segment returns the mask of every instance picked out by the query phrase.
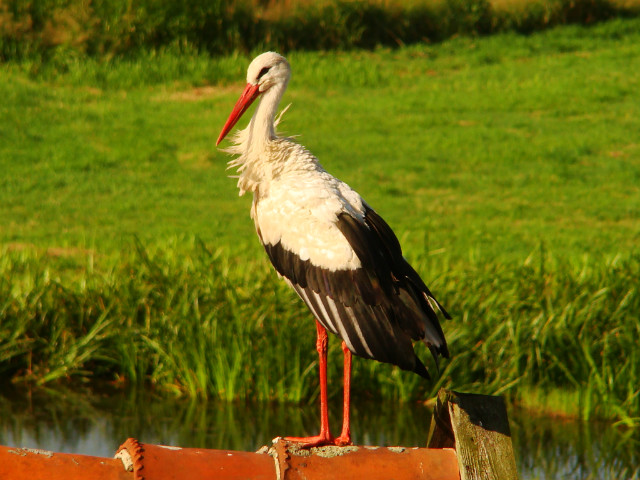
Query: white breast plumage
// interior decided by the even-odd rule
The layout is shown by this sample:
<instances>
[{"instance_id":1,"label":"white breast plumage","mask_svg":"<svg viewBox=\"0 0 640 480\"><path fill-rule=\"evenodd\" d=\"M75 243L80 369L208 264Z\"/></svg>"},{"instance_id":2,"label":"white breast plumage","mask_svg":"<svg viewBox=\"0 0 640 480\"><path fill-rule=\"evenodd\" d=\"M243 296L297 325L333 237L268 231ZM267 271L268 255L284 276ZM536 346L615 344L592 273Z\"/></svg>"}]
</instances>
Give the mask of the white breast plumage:
<instances>
[{"instance_id":1,"label":"white breast plumage","mask_svg":"<svg viewBox=\"0 0 640 480\"><path fill-rule=\"evenodd\" d=\"M301 260L308 260L314 265L332 270L343 269L354 269L360 267L360 262L353 249L336 225L338 220L337 215L345 211L362 217L362 202L357 194L348 199L343 196L341 190L346 190L355 193L345 185L320 169L288 172L271 181L266 189L266 196L256 196L253 211L253 218L263 243L274 245L280 242L284 248L297 254Z\"/></svg>"}]
</instances>

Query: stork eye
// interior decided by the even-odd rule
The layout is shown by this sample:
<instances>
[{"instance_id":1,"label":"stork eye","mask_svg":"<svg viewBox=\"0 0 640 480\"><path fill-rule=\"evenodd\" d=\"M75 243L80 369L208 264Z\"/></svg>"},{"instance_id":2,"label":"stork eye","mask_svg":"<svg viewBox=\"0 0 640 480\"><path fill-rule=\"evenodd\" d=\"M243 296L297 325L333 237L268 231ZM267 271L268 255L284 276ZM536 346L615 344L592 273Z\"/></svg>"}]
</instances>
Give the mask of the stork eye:
<instances>
[{"instance_id":1,"label":"stork eye","mask_svg":"<svg viewBox=\"0 0 640 480\"><path fill-rule=\"evenodd\" d=\"M263 67L259 73L257 79L258 77L258 80L263 76L269 71L271 67Z\"/></svg>"}]
</instances>

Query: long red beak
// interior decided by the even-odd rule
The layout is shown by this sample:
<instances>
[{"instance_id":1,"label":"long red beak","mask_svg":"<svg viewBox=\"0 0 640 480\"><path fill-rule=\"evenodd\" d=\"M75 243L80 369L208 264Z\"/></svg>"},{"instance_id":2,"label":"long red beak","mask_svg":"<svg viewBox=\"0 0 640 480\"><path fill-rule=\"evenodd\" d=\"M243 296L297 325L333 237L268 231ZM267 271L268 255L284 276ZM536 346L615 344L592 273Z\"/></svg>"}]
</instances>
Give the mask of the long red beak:
<instances>
[{"instance_id":1,"label":"long red beak","mask_svg":"<svg viewBox=\"0 0 640 480\"><path fill-rule=\"evenodd\" d=\"M216 147L220 143L241 117L253 102L260 94L259 85L253 85L248 83L234 107L225 124L216 142Z\"/></svg>"}]
</instances>

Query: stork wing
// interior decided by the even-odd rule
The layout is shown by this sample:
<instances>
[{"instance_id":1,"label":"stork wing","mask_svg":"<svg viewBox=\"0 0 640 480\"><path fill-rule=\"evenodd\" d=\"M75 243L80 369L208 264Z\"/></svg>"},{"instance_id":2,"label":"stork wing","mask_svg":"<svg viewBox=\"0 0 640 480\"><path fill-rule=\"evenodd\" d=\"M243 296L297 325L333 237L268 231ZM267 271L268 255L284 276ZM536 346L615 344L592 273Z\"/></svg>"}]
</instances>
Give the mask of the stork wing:
<instances>
[{"instance_id":1,"label":"stork wing","mask_svg":"<svg viewBox=\"0 0 640 480\"><path fill-rule=\"evenodd\" d=\"M414 353L411 339L424 339L434 355L448 356L446 343L431 301L448 316L435 300L418 275L403 258L398 240L386 223L371 208L366 208L363 220L359 220L347 213L340 213L337 218L337 227L347 240L361 262L361 268L332 270L318 266L288 250L279 242L274 245L265 242L265 249L278 273L284 277L305 302L315 316L328 330L342 338L353 353L360 356L394 364L429 378L426 368Z\"/></svg>"},{"instance_id":2,"label":"stork wing","mask_svg":"<svg viewBox=\"0 0 640 480\"><path fill-rule=\"evenodd\" d=\"M446 357L449 355L445 339L435 309L439 310L447 318L452 318L435 298L417 273L403 257L400 243L391 228L375 211L365 204L363 222L346 213L340 214L338 226L356 253L364 269L375 273L376 278L385 279L383 285L391 284L391 288L386 290L386 300L393 311L397 322L414 340L423 339L431 349L435 349L434 356L437 360L436 352Z\"/></svg>"}]
</instances>

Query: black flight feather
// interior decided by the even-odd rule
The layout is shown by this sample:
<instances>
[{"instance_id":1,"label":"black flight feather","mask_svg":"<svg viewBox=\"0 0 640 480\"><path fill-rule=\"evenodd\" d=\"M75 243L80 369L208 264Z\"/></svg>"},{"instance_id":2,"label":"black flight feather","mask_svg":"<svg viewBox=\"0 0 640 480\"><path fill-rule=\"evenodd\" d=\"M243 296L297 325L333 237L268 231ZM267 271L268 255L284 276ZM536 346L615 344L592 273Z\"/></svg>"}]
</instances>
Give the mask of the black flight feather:
<instances>
[{"instance_id":1,"label":"black flight feather","mask_svg":"<svg viewBox=\"0 0 640 480\"><path fill-rule=\"evenodd\" d=\"M339 213L336 225L352 247L361 264L361 268L332 270L315 265L287 249L279 242L274 245L262 242L267 254L278 273L287 279L324 327L342 338L353 353L359 356L397 365L401 368L414 372L429 379L427 369L414 352L411 340L423 339L426 331L425 322L429 323L435 332L437 344L428 343L431 351L437 361L437 354L448 356L446 342L436 315L431 306L430 300L449 318L446 312L434 298L420 277L404 258L397 238L386 222L367 206L363 221L347 213Z\"/></svg>"}]
</instances>

